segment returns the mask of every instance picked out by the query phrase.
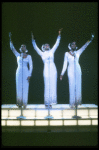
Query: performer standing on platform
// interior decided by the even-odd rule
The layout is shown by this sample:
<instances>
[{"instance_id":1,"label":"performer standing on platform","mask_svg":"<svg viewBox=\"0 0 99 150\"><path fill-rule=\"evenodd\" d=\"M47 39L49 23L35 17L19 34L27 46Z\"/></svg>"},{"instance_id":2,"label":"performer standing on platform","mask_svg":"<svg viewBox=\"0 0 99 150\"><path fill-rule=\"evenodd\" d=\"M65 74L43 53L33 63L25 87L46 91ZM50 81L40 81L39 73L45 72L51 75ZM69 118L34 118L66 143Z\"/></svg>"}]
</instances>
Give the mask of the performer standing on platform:
<instances>
[{"instance_id":1,"label":"performer standing on platform","mask_svg":"<svg viewBox=\"0 0 99 150\"><path fill-rule=\"evenodd\" d=\"M58 36L55 44L52 48L52 50L49 45L50 44L46 44L42 45L41 50L37 47L33 34L32 32L32 42L33 46L36 51L41 57L43 61L44 65L43 75L44 79L44 101L46 108L48 107L52 108L52 104L57 104L57 71L54 61L54 54L56 50L59 45L61 37L61 31L62 29L59 30L59 34Z\"/></svg>"},{"instance_id":2,"label":"performer standing on platform","mask_svg":"<svg viewBox=\"0 0 99 150\"><path fill-rule=\"evenodd\" d=\"M26 108L28 101L28 94L29 86L29 82L32 72L33 68L33 64L31 56L27 54L28 50L26 49L26 45L22 44L19 50L20 50L21 54L17 52L11 40L11 33L9 33L10 41L10 47L15 56L16 56L17 60L18 67L16 71L16 91L17 105L19 108L22 107L23 104L24 108ZM29 68L28 70L28 66L29 64Z\"/></svg>"},{"instance_id":3,"label":"performer standing on platform","mask_svg":"<svg viewBox=\"0 0 99 150\"><path fill-rule=\"evenodd\" d=\"M64 74L68 66L67 75L68 73L69 87L69 102L72 109L76 104L78 104L76 105L81 104L82 97L81 92L81 68L79 62L79 58L82 53L86 48L92 41L94 37L94 35L92 35L91 40L86 42L84 46L83 46L78 50L76 52L77 47L76 46L76 42L73 42L68 45L69 51L70 52L66 52L64 56L64 60L63 67L60 77L60 80L62 80Z\"/></svg>"}]
</instances>

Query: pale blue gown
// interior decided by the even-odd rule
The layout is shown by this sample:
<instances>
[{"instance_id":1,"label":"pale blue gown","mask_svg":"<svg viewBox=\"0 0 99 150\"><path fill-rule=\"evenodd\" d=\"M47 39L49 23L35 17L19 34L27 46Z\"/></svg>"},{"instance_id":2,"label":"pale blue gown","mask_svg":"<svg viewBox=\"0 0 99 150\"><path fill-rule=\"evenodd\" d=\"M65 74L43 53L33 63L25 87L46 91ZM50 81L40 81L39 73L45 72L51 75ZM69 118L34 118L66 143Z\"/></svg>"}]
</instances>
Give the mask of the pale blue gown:
<instances>
[{"instance_id":1,"label":"pale blue gown","mask_svg":"<svg viewBox=\"0 0 99 150\"><path fill-rule=\"evenodd\" d=\"M19 54L21 53L18 53L11 42L10 43L10 47L17 59L17 64L18 66L16 72L16 96L17 104L18 106L22 106L22 105L26 106L28 102L28 97L29 87L29 83L27 79L27 77L32 75L33 66L32 57L29 55L28 54L26 58L21 58L23 57ZM28 70L28 66L29 64L29 68Z\"/></svg>"},{"instance_id":2,"label":"pale blue gown","mask_svg":"<svg viewBox=\"0 0 99 150\"><path fill-rule=\"evenodd\" d=\"M48 105L57 104L57 71L54 61L54 54L56 50L59 45L61 37L59 36L58 35L55 45L48 51L42 52L37 46L35 40L32 40L32 42L33 46L36 51L41 57L43 61L44 65L43 75L44 79L44 101L45 105Z\"/></svg>"},{"instance_id":3,"label":"pale blue gown","mask_svg":"<svg viewBox=\"0 0 99 150\"><path fill-rule=\"evenodd\" d=\"M79 62L79 60L80 56L87 46L89 45L90 41L88 42L86 42L84 46L82 46L79 50L75 51L74 50L75 57L70 54L68 53L70 52L66 52L64 56L64 61L62 70L61 75L63 76L67 68L67 72L69 84L69 104L72 106L74 106L76 103L81 104L82 100L82 82L81 84L82 80L82 76L81 78L82 74L81 69Z\"/></svg>"}]
</instances>

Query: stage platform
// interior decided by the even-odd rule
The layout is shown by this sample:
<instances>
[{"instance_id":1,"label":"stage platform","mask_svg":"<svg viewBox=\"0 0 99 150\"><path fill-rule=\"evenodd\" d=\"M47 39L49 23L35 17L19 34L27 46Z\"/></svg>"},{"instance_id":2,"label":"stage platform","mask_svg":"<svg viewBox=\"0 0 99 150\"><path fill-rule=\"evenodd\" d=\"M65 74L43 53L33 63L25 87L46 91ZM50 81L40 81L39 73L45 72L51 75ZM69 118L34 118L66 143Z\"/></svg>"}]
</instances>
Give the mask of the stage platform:
<instances>
[{"instance_id":1,"label":"stage platform","mask_svg":"<svg viewBox=\"0 0 99 150\"><path fill-rule=\"evenodd\" d=\"M75 108L70 108L69 104L61 104L53 105L52 108L48 109L44 107L46 106L43 104L28 104L26 108L21 111L16 105L17 104L3 104L1 107L1 122L2 130L3 132L7 131L29 132L44 131L48 131L59 132L57 131L65 132L74 131L74 132L79 130L84 131L92 131L90 130L97 131L98 129L98 106L94 104L83 104L78 106L77 110L76 112ZM21 115L25 116L24 117L23 119L17 118ZM79 116L79 118L74 118L74 117L76 114L77 111L77 116Z\"/></svg>"}]
</instances>

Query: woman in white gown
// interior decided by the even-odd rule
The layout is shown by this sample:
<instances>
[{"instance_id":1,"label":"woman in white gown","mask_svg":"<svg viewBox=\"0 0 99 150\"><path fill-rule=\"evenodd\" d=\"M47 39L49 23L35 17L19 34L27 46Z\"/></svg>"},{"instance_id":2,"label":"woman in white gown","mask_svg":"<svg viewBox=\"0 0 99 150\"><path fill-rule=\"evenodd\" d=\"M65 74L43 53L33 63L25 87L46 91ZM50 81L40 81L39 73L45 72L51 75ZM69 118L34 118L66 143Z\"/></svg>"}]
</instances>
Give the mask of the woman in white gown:
<instances>
[{"instance_id":1,"label":"woman in white gown","mask_svg":"<svg viewBox=\"0 0 99 150\"><path fill-rule=\"evenodd\" d=\"M52 48L51 50L49 44L42 45L41 50L37 47L36 42L35 42L33 34L32 35L32 42L33 46L36 51L41 57L43 61L44 65L43 75L44 79L44 102L47 109L48 105L51 109L52 105L53 104L57 104L57 71L54 61L54 54L56 50L59 45L61 37L61 35L60 37L61 31L62 29L59 30L59 34L58 36L55 44Z\"/></svg>"},{"instance_id":2,"label":"woman in white gown","mask_svg":"<svg viewBox=\"0 0 99 150\"><path fill-rule=\"evenodd\" d=\"M18 66L16 72L16 95L17 105L19 108L23 106L25 108L26 108L28 101L28 94L29 86L29 82L32 72L33 68L33 64L32 59L30 55L26 54L29 51L26 49L26 45L22 44L20 49L19 49L21 53L21 54L17 52L15 48L14 47L13 43L12 42L10 38L10 47L12 51L16 57L17 58L17 62ZM29 69L28 67L29 64Z\"/></svg>"},{"instance_id":3,"label":"woman in white gown","mask_svg":"<svg viewBox=\"0 0 99 150\"><path fill-rule=\"evenodd\" d=\"M72 42L72 43L68 45L69 51L70 52L66 52L64 56L64 61L62 71L60 77L60 79L61 81L66 70L67 69L68 78L69 82L69 102L71 107L73 107L77 104L78 105L79 103L80 105L82 100L81 85L81 73L82 75L81 68L79 62L79 58L82 53L91 42L93 39L94 35L93 34L91 40L86 42L85 45L83 45L80 49L76 51L77 47L76 46L76 42ZM67 68L68 67L68 70Z\"/></svg>"}]
</instances>

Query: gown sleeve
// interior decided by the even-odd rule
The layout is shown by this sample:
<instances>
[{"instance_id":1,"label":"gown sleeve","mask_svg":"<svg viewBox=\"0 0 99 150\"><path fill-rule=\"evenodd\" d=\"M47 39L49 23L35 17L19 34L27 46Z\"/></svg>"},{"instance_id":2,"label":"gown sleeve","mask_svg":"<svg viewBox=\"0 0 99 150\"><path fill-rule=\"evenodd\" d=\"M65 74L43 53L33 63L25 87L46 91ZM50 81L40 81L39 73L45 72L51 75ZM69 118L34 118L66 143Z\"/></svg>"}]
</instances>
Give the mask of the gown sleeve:
<instances>
[{"instance_id":1,"label":"gown sleeve","mask_svg":"<svg viewBox=\"0 0 99 150\"><path fill-rule=\"evenodd\" d=\"M43 53L38 47L35 41L36 40L32 40L32 42L33 46L37 53L41 56Z\"/></svg>"},{"instance_id":2,"label":"gown sleeve","mask_svg":"<svg viewBox=\"0 0 99 150\"><path fill-rule=\"evenodd\" d=\"M20 52L19 54L14 47L13 43L10 41L10 48L16 57L20 56Z\"/></svg>"},{"instance_id":3,"label":"gown sleeve","mask_svg":"<svg viewBox=\"0 0 99 150\"><path fill-rule=\"evenodd\" d=\"M62 36L58 36L55 44L52 48L51 51L54 53L59 45L61 37Z\"/></svg>"},{"instance_id":4,"label":"gown sleeve","mask_svg":"<svg viewBox=\"0 0 99 150\"><path fill-rule=\"evenodd\" d=\"M67 51L64 56L64 61L62 70L61 75L63 76L67 68Z\"/></svg>"},{"instance_id":5,"label":"gown sleeve","mask_svg":"<svg viewBox=\"0 0 99 150\"><path fill-rule=\"evenodd\" d=\"M31 76L32 75L33 65L32 57L29 55L29 75L27 76Z\"/></svg>"},{"instance_id":6,"label":"gown sleeve","mask_svg":"<svg viewBox=\"0 0 99 150\"><path fill-rule=\"evenodd\" d=\"M77 54L81 55L82 53L87 47L91 42L92 41L87 41L77 52Z\"/></svg>"}]
</instances>

